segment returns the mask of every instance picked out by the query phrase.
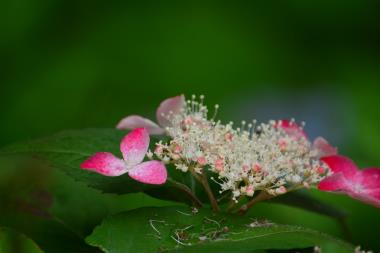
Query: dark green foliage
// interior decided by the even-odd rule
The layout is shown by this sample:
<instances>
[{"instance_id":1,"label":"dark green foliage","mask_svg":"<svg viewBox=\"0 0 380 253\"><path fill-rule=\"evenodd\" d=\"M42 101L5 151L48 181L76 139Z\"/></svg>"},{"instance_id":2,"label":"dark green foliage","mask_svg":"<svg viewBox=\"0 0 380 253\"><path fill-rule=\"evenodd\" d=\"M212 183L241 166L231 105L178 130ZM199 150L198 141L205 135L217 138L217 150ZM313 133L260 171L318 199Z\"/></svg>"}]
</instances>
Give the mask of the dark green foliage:
<instances>
[{"instance_id":1,"label":"dark green foliage","mask_svg":"<svg viewBox=\"0 0 380 253\"><path fill-rule=\"evenodd\" d=\"M158 252L198 252L219 253L236 252L247 253L255 250L272 249L288 249L312 247L316 245L321 246L324 253L346 253L352 253L354 249L351 245L322 233L300 227L274 224L268 221L253 220L248 217L235 216L223 214L215 215L207 209L202 209L197 213L193 213L189 208L179 207L163 207L161 208L144 208L119 214L106 219L87 239L90 244L99 247L107 252L119 253L128 252L139 252L143 253Z\"/></svg>"}]
</instances>

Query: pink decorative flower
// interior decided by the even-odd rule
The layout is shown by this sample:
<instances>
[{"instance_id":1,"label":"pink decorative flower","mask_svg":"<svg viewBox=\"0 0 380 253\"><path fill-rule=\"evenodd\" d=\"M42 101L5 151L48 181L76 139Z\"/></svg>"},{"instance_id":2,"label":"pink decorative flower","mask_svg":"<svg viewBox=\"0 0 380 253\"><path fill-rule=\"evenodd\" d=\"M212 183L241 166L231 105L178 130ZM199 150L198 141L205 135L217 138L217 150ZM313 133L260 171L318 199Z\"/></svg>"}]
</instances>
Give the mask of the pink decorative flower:
<instances>
[{"instance_id":1,"label":"pink decorative flower","mask_svg":"<svg viewBox=\"0 0 380 253\"><path fill-rule=\"evenodd\" d=\"M275 127L276 127L280 126L288 135L292 136L297 139L302 138L308 139L307 135L300 126L298 126L295 122L288 120L283 120L275 122ZM338 153L336 148L331 146L323 137L317 137L313 142L311 149L317 152L317 156L320 157L328 156L337 155Z\"/></svg>"},{"instance_id":2,"label":"pink decorative flower","mask_svg":"<svg viewBox=\"0 0 380 253\"><path fill-rule=\"evenodd\" d=\"M360 171L352 160L343 156L334 155L332 156L324 157L320 159L327 164L333 173L332 175L322 180L318 185L318 189L324 191L331 191L346 194L354 198L375 206L380 208L380 168L368 168Z\"/></svg>"},{"instance_id":3,"label":"pink decorative flower","mask_svg":"<svg viewBox=\"0 0 380 253\"><path fill-rule=\"evenodd\" d=\"M123 159L116 158L112 153L104 152L99 152L89 158L81 164L81 169L91 170L106 176L119 176L126 173L132 178L140 182L147 184L153 184L157 185L165 183L167 178L167 170L162 162L153 160L153 161L142 162L148 149L150 140L148 131L144 128L137 128L124 137L120 145L120 149L123 155Z\"/></svg>"},{"instance_id":4,"label":"pink decorative flower","mask_svg":"<svg viewBox=\"0 0 380 253\"><path fill-rule=\"evenodd\" d=\"M159 106L156 112L157 121L159 125L152 121L141 116L135 115L128 116L124 118L117 124L116 128L122 130L129 129L133 129L143 127L147 129L150 134L159 135L165 133L165 127L170 126L170 122L167 118L168 115L173 114L179 113L186 103L184 95L180 95L175 97L169 98L163 101Z\"/></svg>"}]
</instances>

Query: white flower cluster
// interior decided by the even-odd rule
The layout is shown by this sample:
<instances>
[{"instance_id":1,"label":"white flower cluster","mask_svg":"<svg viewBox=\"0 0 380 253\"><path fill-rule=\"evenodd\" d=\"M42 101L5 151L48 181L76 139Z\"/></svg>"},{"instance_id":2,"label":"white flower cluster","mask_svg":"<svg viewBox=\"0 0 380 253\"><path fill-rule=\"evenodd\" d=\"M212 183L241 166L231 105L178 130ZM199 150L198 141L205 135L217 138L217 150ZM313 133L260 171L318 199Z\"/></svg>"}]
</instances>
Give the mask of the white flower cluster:
<instances>
[{"instance_id":1,"label":"white flower cluster","mask_svg":"<svg viewBox=\"0 0 380 253\"><path fill-rule=\"evenodd\" d=\"M221 192L231 190L234 201L240 196L252 196L258 190L265 191L272 195L278 195L297 188L308 187L317 183L329 172L328 167L319 161L318 153L313 150L310 142L304 136L290 135L281 126L281 121L271 121L266 124L257 124L255 120L251 123L242 122L240 127L233 127L233 123L223 124L219 121L214 121L219 106L216 105L213 117L207 118L208 110L203 103L204 96L200 96L199 102L194 95L186 104L180 113L165 115L171 124L166 129L167 134L171 137L171 141L167 143L158 142L153 154L166 163L174 164L176 168L184 172L190 171L195 174L200 174L207 169L217 174L213 179L221 186ZM290 125L296 123L290 121Z\"/></svg>"}]
</instances>

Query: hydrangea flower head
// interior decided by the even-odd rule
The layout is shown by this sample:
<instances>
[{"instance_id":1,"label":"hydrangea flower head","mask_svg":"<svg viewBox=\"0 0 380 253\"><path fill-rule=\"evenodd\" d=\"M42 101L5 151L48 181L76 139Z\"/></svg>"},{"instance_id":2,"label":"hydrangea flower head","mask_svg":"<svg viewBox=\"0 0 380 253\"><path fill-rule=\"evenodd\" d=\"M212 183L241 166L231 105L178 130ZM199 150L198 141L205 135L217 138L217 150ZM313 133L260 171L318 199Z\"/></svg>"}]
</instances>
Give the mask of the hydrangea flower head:
<instances>
[{"instance_id":1,"label":"hydrangea flower head","mask_svg":"<svg viewBox=\"0 0 380 253\"><path fill-rule=\"evenodd\" d=\"M215 110L212 117L208 117L208 108L203 103L204 97L200 96L198 101L194 95L192 100L188 100L178 112L164 115L168 123L165 130L172 140L166 143L158 142L154 154L162 161L173 164L178 169L184 172L190 171L200 174L206 169L216 174L212 179L220 185L222 191L231 191L234 199L242 195L251 196L258 190L267 192L272 195L278 195L294 189L315 185L329 173L328 167L319 160L320 150L309 141L303 131L294 121L275 121L259 124L255 121L248 123L244 121L236 128L232 122L224 124L215 119L219 106L215 105Z\"/></svg>"},{"instance_id":2,"label":"hydrangea flower head","mask_svg":"<svg viewBox=\"0 0 380 253\"><path fill-rule=\"evenodd\" d=\"M141 163L148 148L149 138L147 130L137 129L126 136L121 145L124 160L120 160L109 153L98 153L85 162L82 167L93 170L105 175L116 176L127 172L132 177L141 182L158 184L164 182L167 176L164 164L170 164L182 172L190 172L194 177L199 179L207 170L213 175L211 179L220 185L220 192L231 191L233 200L237 201L241 196L251 197L258 191L274 196L305 187L318 186L319 190L345 193L352 197L374 205L380 207L380 169L371 168L360 171L352 161L347 158L338 155L337 149L333 147L322 137L318 137L311 142L303 129L304 124L298 124L293 120L272 120L267 123L258 123L254 120L250 122L242 121L238 127L232 121L225 124L215 119L220 105L215 105L213 113L209 117L209 109L204 103L204 95L197 98L194 94L191 100L187 100L181 95L164 100L158 108L156 114L159 125L147 119L135 115L127 117L121 120L116 128L123 129L133 129L137 127L146 127L151 134L165 134L171 139L165 142L161 141L157 143L153 152L148 151L147 156L152 160L154 156L162 162L154 161Z\"/></svg>"}]
</instances>

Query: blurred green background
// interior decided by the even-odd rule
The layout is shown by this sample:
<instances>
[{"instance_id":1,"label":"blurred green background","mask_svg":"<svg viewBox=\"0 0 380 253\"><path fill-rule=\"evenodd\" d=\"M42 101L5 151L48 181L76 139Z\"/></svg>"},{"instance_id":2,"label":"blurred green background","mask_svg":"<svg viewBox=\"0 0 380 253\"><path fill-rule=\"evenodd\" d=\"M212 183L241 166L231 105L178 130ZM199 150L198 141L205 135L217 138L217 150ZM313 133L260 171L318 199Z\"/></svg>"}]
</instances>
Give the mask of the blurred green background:
<instances>
[{"instance_id":1,"label":"blurred green background","mask_svg":"<svg viewBox=\"0 0 380 253\"><path fill-rule=\"evenodd\" d=\"M219 116L223 121L249 119L263 120L292 117L307 122L306 129L312 137L322 135L339 148L341 153L351 157L362 167L380 165L380 108L379 104L380 66L380 2L375 0L349 1L170 1L139 1L9 0L0 2L0 120L0 147L13 142L47 135L61 130L94 127L112 127L123 117L130 114L138 114L153 118L157 106L162 99L179 94L205 94L207 104L221 104ZM349 225L353 243L378 251L380 247L378 238L380 223L380 210L344 197L313 192L316 196L343 208L350 213ZM272 210L264 204L257 207L257 213L271 211L272 219L284 223L302 224L339 236L344 236L334 220L295 209L279 206ZM10 181L1 173L0 187L8 188ZM55 201L63 205L73 196L66 192L65 198ZM129 203L134 199L157 202L142 195L135 195ZM0 160L2 171L15 164ZM122 210L113 206L110 210Z\"/></svg>"}]
</instances>

